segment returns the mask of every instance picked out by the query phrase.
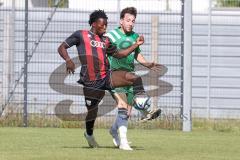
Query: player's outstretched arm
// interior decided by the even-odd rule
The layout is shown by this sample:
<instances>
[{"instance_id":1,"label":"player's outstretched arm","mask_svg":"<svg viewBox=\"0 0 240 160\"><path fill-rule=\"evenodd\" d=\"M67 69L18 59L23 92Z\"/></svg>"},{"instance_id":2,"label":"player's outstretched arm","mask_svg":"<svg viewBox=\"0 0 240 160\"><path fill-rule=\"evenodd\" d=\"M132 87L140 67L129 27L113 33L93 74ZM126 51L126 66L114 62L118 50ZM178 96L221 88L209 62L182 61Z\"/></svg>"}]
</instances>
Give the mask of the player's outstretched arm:
<instances>
[{"instance_id":1,"label":"player's outstretched arm","mask_svg":"<svg viewBox=\"0 0 240 160\"><path fill-rule=\"evenodd\" d=\"M162 70L162 65L160 64L158 64L154 62L148 62L141 53L138 53L136 57L135 57L138 62L142 65L154 71L158 72Z\"/></svg>"},{"instance_id":2,"label":"player's outstretched arm","mask_svg":"<svg viewBox=\"0 0 240 160\"><path fill-rule=\"evenodd\" d=\"M75 65L71 59L70 58L67 51L67 47L68 49L69 47L64 41L58 48L58 52L61 57L66 61L66 67L67 73L72 74L70 73L74 74L75 69Z\"/></svg>"},{"instance_id":3,"label":"player's outstretched arm","mask_svg":"<svg viewBox=\"0 0 240 160\"><path fill-rule=\"evenodd\" d=\"M118 51L114 54L112 55L117 58L122 58L127 56L131 53L138 47L144 43L144 38L143 36L139 36L136 42L137 43L135 43L131 46L125 49L120 50L116 50Z\"/></svg>"}]
</instances>

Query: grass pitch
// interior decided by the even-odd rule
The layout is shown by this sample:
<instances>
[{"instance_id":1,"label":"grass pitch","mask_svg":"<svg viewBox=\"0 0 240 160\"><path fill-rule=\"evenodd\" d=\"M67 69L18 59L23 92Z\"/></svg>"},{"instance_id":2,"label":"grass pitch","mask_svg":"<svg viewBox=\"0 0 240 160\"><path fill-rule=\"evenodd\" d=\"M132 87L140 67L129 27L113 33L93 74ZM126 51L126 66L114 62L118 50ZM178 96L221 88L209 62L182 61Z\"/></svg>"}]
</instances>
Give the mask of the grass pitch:
<instances>
[{"instance_id":1,"label":"grass pitch","mask_svg":"<svg viewBox=\"0 0 240 160\"><path fill-rule=\"evenodd\" d=\"M229 132L203 131L194 131L190 133L184 133L180 131L174 131L155 129L148 130L144 129L130 129L128 133L129 140L132 142L133 151L123 151L113 147L111 136L109 134L107 129L95 129L95 137L102 148L94 149L89 148L86 141L83 136L84 129L52 128L12 128L2 127L0 130L0 160L239 160L240 155L239 151L240 147L240 132Z\"/></svg>"}]
</instances>

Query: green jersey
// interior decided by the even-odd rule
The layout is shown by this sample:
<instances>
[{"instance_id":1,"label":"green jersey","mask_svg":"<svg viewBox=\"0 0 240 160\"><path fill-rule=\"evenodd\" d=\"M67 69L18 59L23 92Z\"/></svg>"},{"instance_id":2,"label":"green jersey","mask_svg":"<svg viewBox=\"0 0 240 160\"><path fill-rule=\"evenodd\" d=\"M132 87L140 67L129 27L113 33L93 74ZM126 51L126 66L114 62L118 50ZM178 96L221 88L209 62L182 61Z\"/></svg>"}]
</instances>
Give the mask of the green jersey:
<instances>
[{"instance_id":1,"label":"green jersey","mask_svg":"<svg viewBox=\"0 0 240 160\"><path fill-rule=\"evenodd\" d=\"M120 27L117 28L111 31L106 34L109 38L112 43L117 46L118 49L124 49L129 47L134 44L139 36L137 33L133 32L126 34L125 34L121 31ZM118 58L114 58L113 56L109 56L108 58L110 63L110 66L112 70L121 70L130 71L134 71L134 60L135 54L137 54L141 52L140 48L138 46L133 52L126 57L120 59Z\"/></svg>"},{"instance_id":2,"label":"green jersey","mask_svg":"<svg viewBox=\"0 0 240 160\"><path fill-rule=\"evenodd\" d=\"M134 44L139 36L137 33L133 32L126 34L125 34L121 31L120 27L117 28L111 31L106 34L109 38L112 43L117 46L118 49L124 49L129 47ZM135 54L137 54L141 52L140 48L138 46L133 52L126 57L120 59L118 58L114 58L113 56L109 56L108 58L110 63L110 68L113 70L121 70L130 71L130 72L134 71L134 64ZM128 104L132 105L133 101L134 94L133 93L133 87L131 86L128 86L124 87L120 87L116 88L111 92L126 93L128 102Z\"/></svg>"}]
</instances>

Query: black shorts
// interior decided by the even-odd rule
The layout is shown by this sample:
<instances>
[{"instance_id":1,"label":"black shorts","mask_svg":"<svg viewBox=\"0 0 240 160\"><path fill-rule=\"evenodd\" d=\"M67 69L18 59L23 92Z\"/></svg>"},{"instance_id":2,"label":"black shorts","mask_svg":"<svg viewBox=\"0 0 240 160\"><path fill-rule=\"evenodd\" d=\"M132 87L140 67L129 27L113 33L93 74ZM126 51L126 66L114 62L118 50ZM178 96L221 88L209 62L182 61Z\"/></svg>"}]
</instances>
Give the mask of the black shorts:
<instances>
[{"instance_id":1,"label":"black shorts","mask_svg":"<svg viewBox=\"0 0 240 160\"><path fill-rule=\"evenodd\" d=\"M111 91L113 89L111 85L111 72L109 71L107 75L102 79L100 79L92 81L82 81L80 77L80 81L79 79L78 83L83 85L83 92L85 97L85 101L91 101L95 103L93 104L97 104L101 101L105 94L105 90Z\"/></svg>"},{"instance_id":2,"label":"black shorts","mask_svg":"<svg viewBox=\"0 0 240 160\"><path fill-rule=\"evenodd\" d=\"M106 76L102 79L100 79L92 81L83 81L81 77L79 81L77 81L78 83L83 85L84 87L98 90L109 90L109 91L113 89L112 85L111 84L111 71L109 71Z\"/></svg>"}]
</instances>

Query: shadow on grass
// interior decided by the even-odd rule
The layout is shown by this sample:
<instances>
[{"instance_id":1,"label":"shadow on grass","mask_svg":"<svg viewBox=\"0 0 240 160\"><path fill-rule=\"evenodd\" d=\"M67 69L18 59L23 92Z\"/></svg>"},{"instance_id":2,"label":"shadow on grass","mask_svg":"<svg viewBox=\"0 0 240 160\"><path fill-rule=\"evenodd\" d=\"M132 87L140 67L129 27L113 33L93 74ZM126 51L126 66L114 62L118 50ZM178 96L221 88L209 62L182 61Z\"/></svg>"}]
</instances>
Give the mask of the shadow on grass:
<instances>
[{"instance_id":1,"label":"shadow on grass","mask_svg":"<svg viewBox=\"0 0 240 160\"><path fill-rule=\"evenodd\" d=\"M117 147L113 146L101 146L97 148L92 148L88 146L64 146L61 148L74 149L80 149L78 148L87 149L119 149ZM146 150L142 147L134 146L130 146L134 149L132 150Z\"/></svg>"}]
</instances>

